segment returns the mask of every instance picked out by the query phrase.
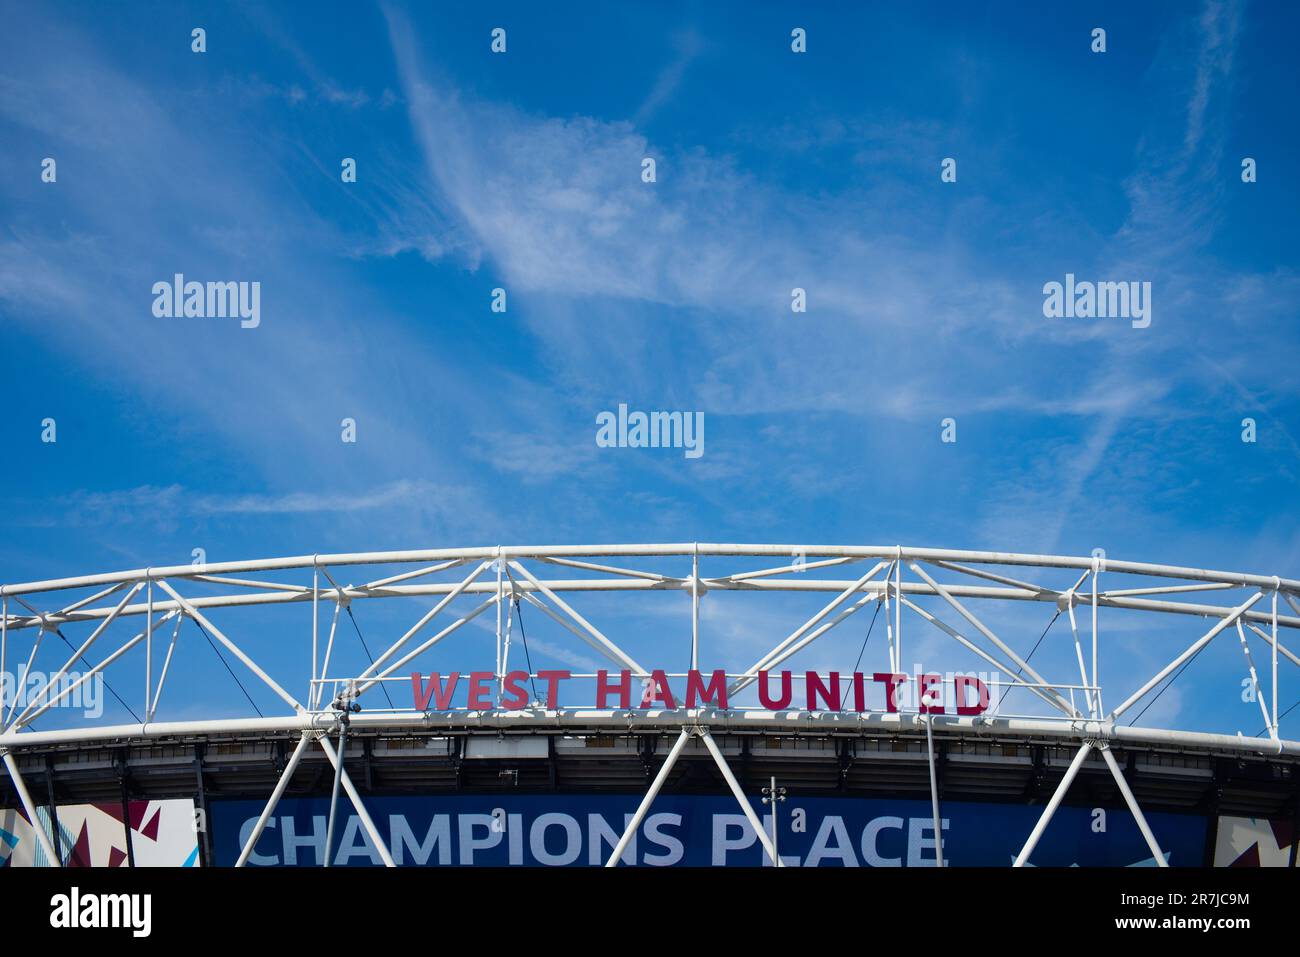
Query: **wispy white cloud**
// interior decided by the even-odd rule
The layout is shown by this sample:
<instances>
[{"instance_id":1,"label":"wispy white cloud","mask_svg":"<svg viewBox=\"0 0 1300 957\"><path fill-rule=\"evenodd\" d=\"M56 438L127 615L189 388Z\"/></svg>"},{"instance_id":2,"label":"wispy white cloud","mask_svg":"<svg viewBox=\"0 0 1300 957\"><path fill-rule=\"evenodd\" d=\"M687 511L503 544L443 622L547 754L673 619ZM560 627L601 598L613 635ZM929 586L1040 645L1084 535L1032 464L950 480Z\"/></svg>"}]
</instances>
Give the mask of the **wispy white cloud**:
<instances>
[{"instance_id":1,"label":"wispy white cloud","mask_svg":"<svg viewBox=\"0 0 1300 957\"><path fill-rule=\"evenodd\" d=\"M187 489L178 484L163 486L144 485L128 489L108 491L81 490L49 502L33 503L25 523L39 525L94 525L231 516L282 516L313 514L339 514L391 509L443 511L450 514L467 506L469 497L463 490L420 480L399 480L349 494L328 490L280 493L217 494Z\"/></svg>"},{"instance_id":2,"label":"wispy white cloud","mask_svg":"<svg viewBox=\"0 0 1300 957\"><path fill-rule=\"evenodd\" d=\"M691 63L699 57L705 48L704 40L698 32L689 29L677 33L673 39L674 57L659 73L649 93L636 112L634 122L638 125L644 124L658 109L671 100L678 90Z\"/></svg>"}]
</instances>

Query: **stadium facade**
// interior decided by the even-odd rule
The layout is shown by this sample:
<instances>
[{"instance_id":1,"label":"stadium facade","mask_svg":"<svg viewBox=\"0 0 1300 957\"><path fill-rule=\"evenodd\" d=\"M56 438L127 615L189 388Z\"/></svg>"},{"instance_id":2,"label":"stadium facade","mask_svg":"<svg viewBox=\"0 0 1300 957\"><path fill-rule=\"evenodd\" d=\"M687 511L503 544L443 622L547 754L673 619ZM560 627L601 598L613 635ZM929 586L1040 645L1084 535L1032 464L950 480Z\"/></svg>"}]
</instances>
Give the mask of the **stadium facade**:
<instances>
[{"instance_id":1,"label":"stadium facade","mask_svg":"<svg viewBox=\"0 0 1300 957\"><path fill-rule=\"evenodd\" d=\"M874 546L684 545L497 547L308 556L167 567L4 585L0 671L30 669L42 643L66 642L64 668L35 693L3 703L0 859L10 866L321 866L415 865L1064 866L1296 866L1300 743L1282 733L1299 660L1286 641L1300 625L1300 582L1280 577L1078 557ZM1207 647L1233 645L1264 731L1249 739L1232 728L1175 728L1134 723ZM768 651L737 665L701 624L701 605L724 592L749 603L807 594L817 611L775 635ZM633 644L578 606L633 601L628 593L669 592L683 614L664 639ZM206 636L231 671L280 704L278 714L231 696L209 717L165 692L221 679L183 624ZM350 672L340 664L347 619L374 602L397 603L411 618L389 634L369 627L376 653ZM543 621L607 667L586 671L533 668L523 615L535 632ZM59 706L99 679L134 689L137 706L74 719ZM865 637L852 670L799 669L793 657L855 627ZM1049 607L1031 629L989 624L1034 603ZM919 671L907 664L915 648L937 642L953 656ZM249 627L253 614L282 608L272 630ZM276 649L286 641L302 652L289 667Z\"/></svg>"}]
</instances>

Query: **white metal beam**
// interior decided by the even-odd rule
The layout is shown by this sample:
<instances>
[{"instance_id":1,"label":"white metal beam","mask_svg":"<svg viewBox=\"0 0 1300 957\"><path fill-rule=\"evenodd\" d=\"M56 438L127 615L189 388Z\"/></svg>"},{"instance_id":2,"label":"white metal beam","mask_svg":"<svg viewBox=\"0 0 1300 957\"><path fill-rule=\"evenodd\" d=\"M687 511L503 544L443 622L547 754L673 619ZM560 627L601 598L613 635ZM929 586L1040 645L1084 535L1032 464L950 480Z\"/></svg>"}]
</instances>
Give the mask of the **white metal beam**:
<instances>
[{"instance_id":1,"label":"white metal beam","mask_svg":"<svg viewBox=\"0 0 1300 957\"><path fill-rule=\"evenodd\" d=\"M1005 654L1013 660L1022 672L1029 675L1039 685L1047 686L1051 684L999 638L951 594L950 590L937 582L930 576L915 562L909 562L909 567L922 578L951 606ZM1062 710L1071 713L1075 711L1065 699L1048 687L1047 691L1056 700Z\"/></svg>"},{"instance_id":2,"label":"white metal beam","mask_svg":"<svg viewBox=\"0 0 1300 957\"><path fill-rule=\"evenodd\" d=\"M788 592L795 593L839 593L853 583L848 581L785 577L730 583L720 578L717 590ZM1099 606L1198 617L1220 618L1232 612L1230 608L1206 604L1140 598L1098 598ZM203 609L304 603L313 601L314 592L273 591L196 597L188 599L193 607ZM638 592L666 590L662 583L643 579L586 578L545 581L546 586L555 592ZM448 582L397 586L374 591L358 587L319 591L321 597L359 600L410 597L440 597L457 586ZM965 599L1020 601L1056 603L1055 593L1019 588L954 584L945 587L952 596ZM49 614L44 617L45 624L57 624L67 621L93 621L105 617L112 609L101 605L64 616ZM14 632L42 625L40 615L10 615L7 630ZM924 582L905 582L901 590L908 596L937 594ZM495 592L495 583L475 582L465 593L481 595ZM149 608L144 602L127 605L120 614L125 617L143 615ZM1278 626L1300 631L1300 616L1279 616ZM1248 612L1244 617L1250 621L1271 625L1271 616L1261 612ZM866 584L864 591L882 592L887 586L879 581ZM171 610L175 602L154 602L154 610ZM539 591L529 582L519 584L522 591ZM706 578L705 587L712 587Z\"/></svg>"},{"instance_id":3,"label":"white metal beam","mask_svg":"<svg viewBox=\"0 0 1300 957\"><path fill-rule=\"evenodd\" d=\"M71 667L88 651L134 595L143 587L144 583L140 582L130 588L108 617L101 623L63 665L49 682L45 684L34 701L29 701L23 712L19 714L17 721L22 722L24 718L40 705L52 690L56 689Z\"/></svg>"},{"instance_id":4,"label":"white metal beam","mask_svg":"<svg viewBox=\"0 0 1300 957\"><path fill-rule=\"evenodd\" d=\"M1124 776L1108 746L1103 745L1100 749L1124 799L1134 817L1138 827L1154 857L1157 867L1168 867L1168 861L1157 842Z\"/></svg>"},{"instance_id":5,"label":"white metal beam","mask_svg":"<svg viewBox=\"0 0 1300 957\"><path fill-rule=\"evenodd\" d=\"M1048 695L1043 689L1025 681L1017 675L1012 673L1011 667L976 645L959 632L926 610L908 600L904 599L905 604L921 617L951 637L964 647L990 664L996 669L1009 675L1008 684L1012 687L1022 687L1033 693L1051 707L1071 716L1077 713L1074 709L1062 708L1061 703Z\"/></svg>"},{"instance_id":6,"label":"white metal beam","mask_svg":"<svg viewBox=\"0 0 1300 957\"><path fill-rule=\"evenodd\" d=\"M204 626L234 655L265 684L295 711L303 711L303 707L298 701L227 637L188 601L180 596L166 580L158 580L157 584L175 599L189 616Z\"/></svg>"},{"instance_id":7,"label":"white metal beam","mask_svg":"<svg viewBox=\"0 0 1300 957\"><path fill-rule=\"evenodd\" d=\"M357 682L357 692L358 696L408 663L481 614L498 601L495 595L490 597L411 651L379 673Z\"/></svg>"},{"instance_id":8,"label":"white metal beam","mask_svg":"<svg viewBox=\"0 0 1300 957\"><path fill-rule=\"evenodd\" d=\"M769 663L777 659L792 645L861 589L882 569L888 564L882 561L878 563L864 575L844 589L839 595L781 641L743 673L743 677L734 682L728 690L728 695L734 695L756 680L759 672L768 668Z\"/></svg>"},{"instance_id":9,"label":"white metal beam","mask_svg":"<svg viewBox=\"0 0 1300 957\"><path fill-rule=\"evenodd\" d=\"M35 710L25 711L23 715L13 721L6 730L6 734L26 726L59 703L62 699L72 694L134 647L146 637L147 631L141 631L76 680L61 690L57 695ZM170 612L160 617L157 623L160 624L177 613Z\"/></svg>"},{"instance_id":10,"label":"white metal beam","mask_svg":"<svg viewBox=\"0 0 1300 957\"><path fill-rule=\"evenodd\" d=\"M312 735L310 732L303 732L280 777L250 836L243 847L235 866L241 868L245 866L255 847L267 823L277 806L295 771Z\"/></svg>"},{"instance_id":11,"label":"white metal beam","mask_svg":"<svg viewBox=\"0 0 1300 957\"><path fill-rule=\"evenodd\" d=\"M1012 866L1016 868L1023 867L1036 846L1093 746L1091 742L1085 741L1078 751L1027 840Z\"/></svg>"},{"instance_id":12,"label":"white metal beam","mask_svg":"<svg viewBox=\"0 0 1300 957\"><path fill-rule=\"evenodd\" d=\"M700 736L716 764L767 854L775 867L784 866L777 854L776 849L766 832L717 745L706 727L700 731Z\"/></svg>"},{"instance_id":13,"label":"white metal beam","mask_svg":"<svg viewBox=\"0 0 1300 957\"><path fill-rule=\"evenodd\" d=\"M43 826L37 812L37 808L31 797L13 756L8 749L0 749L0 754L18 793L20 801L29 818L37 839L51 867L62 867L62 862ZM53 826L53 819L51 815L51 826Z\"/></svg>"},{"instance_id":14,"label":"white metal beam","mask_svg":"<svg viewBox=\"0 0 1300 957\"><path fill-rule=\"evenodd\" d=\"M551 589L532 575L523 565L516 561L512 561L508 564L540 590L558 607L564 611L576 622L601 646L616 660L622 663L624 667L639 673L647 673L645 669L563 600Z\"/></svg>"},{"instance_id":15,"label":"white metal beam","mask_svg":"<svg viewBox=\"0 0 1300 957\"><path fill-rule=\"evenodd\" d=\"M607 861L604 867L612 867L616 866L641 824L646 813L666 781L691 735L690 728L683 727L655 777L650 787Z\"/></svg>"},{"instance_id":16,"label":"white metal beam","mask_svg":"<svg viewBox=\"0 0 1300 957\"><path fill-rule=\"evenodd\" d=\"M1218 622L1198 640L1193 643L1118 707L1111 712L1110 719L1114 720L1158 685L1161 681L1233 623L1237 618L1265 596L1263 592L1259 592L1242 604L1233 609L1232 613Z\"/></svg>"},{"instance_id":17,"label":"white metal beam","mask_svg":"<svg viewBox=\"0 0 1300 957\"><path fill-rule=\"evenodd\" d=\"M887 546L674 543L630 545L505 546L310 555L138 569L66 578L0 585L0 595L16 595L139 580L151 574L157 577L289 569L350 565L490 559L499 555L509 558L636 556L644 557L687 556L697 553L703 556L785 557L799 552L806 556L869 558L892 560L899 556L916 561L946 561L959 563L1085 569L1093 567L1093 557ZM1300 580L1246 573L1107 559L1106 570L1113 573L1234 583L1238 587L1280 588L1291 593L1300 593Z\"/></svg>"},{"instance_id":18,"label":"white metal beam","mask_svg":"<svg viewBox=\"0 0 1300 957\"><path fill-rule=\"evenodd\" d=\"M481 563L464 579L459 583L441 600L423 616L367 668L358 676L364 678L379 671L380 667L394 654L398 652L406 643L478 578L492 564L486 561Z\"/></svg>"},{"instance_id":19,"label":"white metal beam","mask_svg":"<svg viewBox=\"0 0 1300 957\"><path fill-rule=\"evenodd\" d=\"M360 795L353 784L344 767L341 771L342 786L357 813L363 828L371 840L386 867L392 868L396 866L389 850L365 807ZM325 735L318 737L318 742L329 760L332 767L339 771L339 761L337 753ZM333 849L326 849L327 855Z\"/></svg>"}]
</instances>

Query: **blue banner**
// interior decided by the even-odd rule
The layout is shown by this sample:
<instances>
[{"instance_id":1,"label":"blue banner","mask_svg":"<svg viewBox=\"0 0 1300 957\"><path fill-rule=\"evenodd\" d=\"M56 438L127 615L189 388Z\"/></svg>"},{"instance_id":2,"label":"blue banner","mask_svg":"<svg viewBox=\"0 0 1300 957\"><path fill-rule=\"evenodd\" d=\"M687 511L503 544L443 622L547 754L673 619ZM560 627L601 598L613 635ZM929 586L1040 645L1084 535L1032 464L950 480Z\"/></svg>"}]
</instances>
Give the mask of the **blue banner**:
<instances>
[{"instance_id":1,"label":"blue banner","mask_svg":"<svg viewBox=\"0 0 1300 957\"><path fill-rule=\"evenodd\" d=\"M605 863L642 796L574 794L458 795L368 797L364 805L399 866L593 866ZM789 866L911 867L935 865L934 827L929 801L790 796L778 810L778 853ZM621 860L649 866L761 866L767 863L763 848L733 797L661 795L653 804ZM1036 866L1154 866L1155 860L1127 810L1060 806L1029 861ZM947 866L1009 866L1041 815L1041 805L945 802L940 809ZM249 862L253 866L320 866L323 858L329 806L328 798L285 799L278 805ZM264 806L264 801L215 799L210 805L216 864L234 865ZM1200 866L1203 862L1206 821L1201 816L1153 813L1147 819L1171 866ZM380 865L382 861L346 796L341 794L334 842L336 866ZM754 798L752 805L770 834L769 812Z\"/></svg>"}]
</instances>

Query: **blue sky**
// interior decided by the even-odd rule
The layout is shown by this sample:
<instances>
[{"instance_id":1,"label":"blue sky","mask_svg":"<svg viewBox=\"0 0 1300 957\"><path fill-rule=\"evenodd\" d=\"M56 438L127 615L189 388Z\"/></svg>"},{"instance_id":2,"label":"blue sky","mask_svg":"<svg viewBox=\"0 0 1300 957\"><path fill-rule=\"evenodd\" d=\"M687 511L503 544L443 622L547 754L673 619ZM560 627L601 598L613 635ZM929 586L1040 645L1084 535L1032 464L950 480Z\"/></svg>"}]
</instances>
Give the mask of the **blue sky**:
<instances>
[{"instance_id":1,"label":"blue sky","mask_svg":"<svg viewBox=\"0 0 1300 957\"><path fill-rule=\"evenodd\" d=\"M1300 12L1286 3L818 5L345 5L33 4L0 3L0 312L8 467L0 475L0 580L15 581L188 561L197 546L212 560L319 552L529 542L753 541L906 544L1109 556L1300 577L1296 239L1298 166L1290 44ZM150 287L174 275L262 282L262 324L153 317ZM1152 282L1153 322L1044 318L1042 285L1065 276ZM635 409L701 410L707 451L597 448L594 416L623 402ZM809 613L800 605L748 612L710 601L707 619L728 641L724 664ZM1187 705L1196 695L1233 697L1244 669L1230 644L1161 700L1165 721L1209 721ZM1201 632L1191 618L1155 648L1134 634L1129 652L1152 670ZM1023 654L1051 614L1037 607L1005 612ZM634 611L591 605L626 621L633 647L658 640ZM1259 714L1232 703L1213 722L1254 733ZM419 613L366 611L378 636ZM508 29L507 54L490 53L490 30ZM942 158L958 160L958 182L940 183ZM358 182L340 182L341 158L357 159ZM790 52L794 26L808 30L808 53ZM1107 53L1089 52L1094 26L1107 29ZM40 182L45 156L58 159L58 183ZM642 157L656 158L658 182L640 182ZM790 312L794 286L807 289L808 313ZM1240 182L1245 156L1258 160L1258 183ZM190 52L193 27L207 29L207 53ZM508 290L508 312L489 310L493 288ZM57 420L58 443L40 442L43 418ZM343 417L356 419L357 443L339 441ZM943 418L957 420L957 443L939 441ZM1257 420L1258 442L1241 442L1242 418Z\"/></svg>"}]
</instances>

